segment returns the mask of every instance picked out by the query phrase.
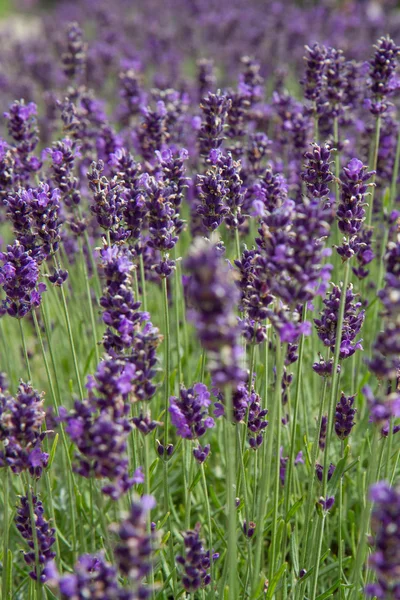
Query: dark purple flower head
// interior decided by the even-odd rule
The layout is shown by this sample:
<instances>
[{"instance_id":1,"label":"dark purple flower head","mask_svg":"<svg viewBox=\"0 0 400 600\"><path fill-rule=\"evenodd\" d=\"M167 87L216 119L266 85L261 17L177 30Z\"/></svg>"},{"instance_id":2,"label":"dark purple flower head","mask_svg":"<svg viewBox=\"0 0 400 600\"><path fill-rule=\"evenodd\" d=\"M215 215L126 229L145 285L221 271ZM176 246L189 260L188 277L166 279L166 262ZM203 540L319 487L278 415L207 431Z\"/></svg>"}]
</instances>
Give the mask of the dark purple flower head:
<instances>
[{"instance_id":1,"label":"dark purple flower head","mask_svg":"<svg viewBox=\"0 0 400 600\"><path fill-rule=\"evenodd\" d=\"M119 107L119 113L120 119L123 125L129 126L132 120L141 113L141 108L146 101L146 95L143 89L143 76L138 70L132 66L130 66L119 73L120 95L122 99L122 106Z\"/></svg>"},{"instance_id":2,"label":"dark purple flower head","mask_svg":"<svg viewBox=\"0 0 400 600\"><path fill-rule=\"evenodd\" d=\"M355 395L346 397L342 391L341 398L336 406L335 419L335 430L336 434L339 438L343 440L349 436L355 424L354 419L355 414L357 410L353 408L354 401Z\"/></svg>"},{"instance_id":3,"label":"dark purple flower head","mask_svg":"<svg viewBox=\"0 0 400 600\"><path fill-rule=\"evenodd\" d=\"M44 153L50 157L51 161L51 178L57 188L59 189L63 203L69 207L74 207L80 204L81 200L81 195L79 187L79 179L73 175L76 159L80 157L79 145L74 143L68 138L64 138L63 140L54 142L51 147L45 149Z\"/></svg>"},{"instance_id":4,"label":"dark purple flower head","mask_svg":"<svg viewBox=\"0 0 400 600\"><path fill-rule=\"evenodd\" d=\"M255 532L256 528L256 524L254 522L250 521L248 526L246 520L243 523L243 532L246 537L250 539L251 538L252 538Z\"/></svg>"},{"instance_id":5,"label":"dark purple flower head","mask_svg":"<svg viewBox=\"0 0 400 600\"><path fill-rule=\"evenodd\" d=\"M260 65L253 57L247 56L243 56L241 59L241 64L243 65L243 69L239 77L239 89L248 97L251 106L262 99L263 91L262 87L264 80L260 74Z\"/></svg>"},{"instance_id":6,"label":"dark purple flower head","mask_svg":"<svg viewBox=\"0 0 400 600\"><path fill-rule=\"evenodd\" d=\"M305 45L306 55L304 58L306 68L304 76L301 82L304 89L304 94L307 99L317 103L322 93L325 78L325 74L327 53L327 49L325 46L315 42L311 47Z\"/></svg>"},{"instance_id":7,"label":"dark purple flower head","mask_svg":"<svg viewBox=\"0 0 400 600\"><path fill-rule=\"evenodd\" d=\"M208 408L211 404L210 395L206 386L201 383L197 383L191 388L182 387L180 391L180 397L171 397L169 410L172 424L176 427L178 435L185 439L197 439L204 435L208 429L214 427L214 419L208 416Z\"/></svg>"},{"instance_id":8,"label":"dark purple flower head","mask_svg":"<svg viewBox=\"0 0 400 600\"><path fill-rule=\"evenodd\" d=\"M83 40L83 33L77 22L72 22L67 25L66 40L66 47L64 52L62 55L62 61L64 74L70 79L73 80L79 75L83 73L86 65L86 59L87 45Z\"/></svg>"},{"instance_id":9,"label":"dark purple flower head","mask_svg":"<svg viewBox=\"0 0 400 600\"><path fill-rule=\"evenodd\" d=\"M136 417L132 417L132 421L135 426L143 435L147 435L156 429L159 426L163 424L159 422L152 420L151 415L149 410L145 414L141 413Z\"/></svg>"},{"instance_id":10,"label":"dark purple flower head","mask_svg":"<svg viewBox=\"0 0 400 600\"><path fill-rule=\"evenodd\" d=\"M199 533L200 531L200 524L198 523L193 531L187 531L184 535L185 556L176 556L177 563L182 566L182 583L186 591L190 592L194 592L199 589L205 587L211 583L211 578L208 572L210 568L211 560L216 560L220 555L211 551L205 552Z\"/></svg>"},{"instance_id":11,"label":"dark purple flower head","mask_svg":"<svg viewBox=\"0 0 400 600\"><path fill-rule=\"evenodd\" d=\"M199 134L200 155L204 156L208 156L210 151L220 147L224 139L224 128L228 113L231 107L232 103L230 99L223 95L219 91L215 94L210 92L202 100L200 106L203 112L203 119Z\"/></svg>"},{"instance_id":12,"label":"dark purple flower head","mask_svg":"<svg viewBox=\"0 0 400 600\"><path fill-rule=\"evenodd\" d=\"M197 61L197 71L198 93L199 102L205 97L208 92L214 92L215 87L216 83L216 77L215 73L214 62L209 59L203 58Z\"/></svg>"},{"instance_id":13,"label":"dark purple flower head","mask_svg":"<svg viewBox=\"0 0 400 600\"><path fill-rule=\"evenodd\" d=\"M104 170L104 163L101 159L100 161L91 163L91 169L87 175L90 189L93 193L93 197L94 201L90 207L93 214L95 214L99 226L106 231L110 232L111 240L116 241L124 240L128 237L128 233L124 230L120 224L122 220L125 207L125 199L122 186L116 178L110 180L102 174Z\"/></svg>"},{"instance_id":14,"label":"dark purple flower head","mask_svg":"<svg viewBox=\"0 0 400 600\"><path fill-rule=\"evenodd\" d=\"M217 229L226 217L231 213L228 204L228 195L229 191L227 182L223 175L222 170L218 164L213 164L205 175L197 175L196 181L196 185L199 201L197 205L197 214L201 216L203 225L207 230L211 232Z\"/></svg>"},{"instance_id":15,"label":"dark purple flower head","mask_svg":"<svg viewBox=\"0 0 400 600\"><path fill-rule=\"evenodd\" d=\"M73 469L82 476L88 478L93 476L100 479L105 478L110 479L110 484L103 486L102 491L115 500L130 489L134 484L143 482L143 476L139 468L131 477L128 471L129 461L127 455L127 443L131 430L131 424L123 417L116 417L111 413L105 410L98 413L94 405L85 400L84 402L75 402L74 409L68 414L65 409L61 411L60 417L66 423L65 430L78 449L77 460Z\"/></svg>"},{"instance_id":16,"label":"dark purple flower head","mask_svg":"<svg viewBox=\"0 0 400 600\"><path fill-rule=\"evenodd\" d=\"M331 170L331 146L327 143L321 146L313 142L311 150L305 153L306 164L304 165L304 169L301 176L307 188L310 198L323 198L328 196L330 192L329 185L333 180L333 174Z\"/></svg>"},{"instance_id":17,"label":"dark purple flower head","mask_svg":"<svg viewBox=\"0 0 400 600\"><path fill-rule=\"evenodd\" d=\"M33 568L29 574L32 579L38 580L43 584L47 579L45 567L56 555L51 548L55 542L55 529L50 527L44 516L44 511L42 502L34 495L32 495L33 510L35 517L35 531L33 534L30 512L30 508L28 498L24 496L20 498L20 504L15 518L16 526L22 537L26 540L29 547L28 551L23 553L25 563ZM40 570L38 573L35 562L34 535L36 536L38 545Z\"/></svg>"},{"instance_id":18,"label":"dark purple flower head","mask_svg":"<svg viewBox=\"0 0 400 600\"><path fill-rule=\"evenodd\" d=\"M33 309L39 306L41 302L41 293L47 288L43 283L38 284L39 268L37 263L30 255L30 253L25 251L24 247L17 242L11 246L7 246L7 253L0 252L0 260L4 263L0 269L0 283L7 297L2 302L0 310L0 315L6 312L12 317L21 318Z\"/></svg>"},{"instance_id":19,"label":"dark purple flower head","mask_svg":"<svg viewBox=\"0 0 400 600\"><path fill-rule=\"evenodd\" d=\"M74 567L73 573L60 577L57 572L55 565L50 563L46 570L50 581L58 586L62 600L74 600L84 598L95 598L99 600L136 600L131 592L120 587L118 581L118 576L116 568L107 562L102 554L96 555L85 555L80 556Z\"/></svg>"},{"instance_id":20,"label":"dark purple flower head","mask_svg":"<svg viewBox=\"0 0 400 600\"><path fill-rule=\"evenodd\" d=\"M364 267L373 261L375 254L372 248L372 242L373 230L363 227L358 235L356 244L357 248L356 259L358 263L359 267L352 267L352 272L356 275L358 279L363 279L367 277L370 271Z\"/></svg>"},{"instance_id":21,"label":"dark purple flower head","mask_svg":"<svg viewBox=\"0 0 400 600\"><path fill-rule=\"evenodd\" d=\"M207 458L208 458L210 451L210 444L205 445L204 447L199 444L198 446L193 449L193 455L196 461L200 464L204 463Z\"/></svg>"},{"instance_id":22,"label":"dark purple flower head","mask_svg":"<svg viewBox=\"0 0 400 600\"><path fill-rule=\"evenodd\" d=\"M167 253L175 246L178 240L176 233L176 209L174 203L175 196L174 189L164 184L163 180L157 180L153 177L149 177L146 181L145 186L150 238L147 242L149 246L158 250L162 253Z\"/></svg>"},{"instance_id":23,"label":"dark purple flower head","mask_svg":"<svg viewBox=\"0 0 400 600\"><path fill-rule=\"evenodd\" d=\"M332 376L333 364L333 357L328 361L325 360L321 354L319 354L319 362L315 362L312 367L313 371L322 377L328 377ZM340 365L338 365L337 373L341 372L340 371Z\"/></svg>"},{"instance_id":24,"label":"dark purple flower head","mask_svg":"<svg viewBox=\"0 0 400 600\"><path fill-rule=\"evenodd\" d=\"M247 168L250 174L254 176L260 176L263 171L263 160L267 155L272 144L272 143L264 132L250 133L246 152L246 156L248 165Z\"/></svg>"},{"instance_id":25,"label":"dark purple flower head","mask_svg":"<svg viewBox=\"0 0 400 600\"><path fill-rule=\"evenodd\" d=\"M37 146L39 141L36 114L37 116L37 108L36 104L32 102L25 104L24 100L14 101L10 106L8 112L4 112L4 116L7 120L9 134L15 142L16 152L16 160L15 171L19 180L24 181L29 180L30 173L38 171L41 166L40 161L35 157L29 155L34 151Z\"/></svg>"},{"instance_id":26,"label":"dark purple flower head","mask_svg":"<svg viewBox=\"0 0 400 600\"><path fill-rule=\"evenodd\" d=\"M362 350L361 340L355 341L364 321L365 314L365 310L360 310L361 306L361 302L355 302L356 297L353 292L352 284L349 284L346 293L342 331L338 333L341 335L340 358L342 360L348 358L354 354L356 350ZM329 346L332 352L335 350L341 290L338 286L334 285L331 292L323 302L325 306L319 319L314 319L318 336L325 346Z\"/></svg>"},{"instance_id":27,"label":"dark purple flower head","mask_svg":"<svg viewBox=\"0 0 400 600\"><path fill-rule=\"evenodd\" d=\"M321 465L317 463L315 467L316 474L319 481L322 482L323 480L323 473L324 467ZM327 480L329 481L331 478L336 467L331 463L330 464L328 470Z\"/></svg>"},{"instance_id":28,"label":"dark purple flower head","mask_svg":"<svg viewBox=\"0 0 400 600\"><path fill-rule=\"evenodd\" d=\"M378 583L373 585L373 590L368 586L367 590L368 595L375 595L379 598L398 598L400 588L400 495L399 490L391 487L384 480L370 487L370 498L374 505L371 517L371 526L375 550L369 558L369 565L376 573Z\"/></svg>"},{"instance_id":29,"label":"dark purple flower head","mask_svg":"<svg viewBox=\"0 0 400 600\"><path fill-rule=\"evenodd\" d=\"M364 166L360 160L353 158L343 170L341 177L341 199L337 211L338 229L348 237L343 246L338 248L338 252L345 261L360 249L359 244L358 235L365 219L365 197L369 188L372 184L366 182L374 175L374 171L368 171L368 167Z\"/></svg>"},{"instance_id":30,"label":"dark purple flower head","mask_svg":"<svg viewBox=\"0 0 400 600\"><path fill-rule=\"evenodd\" d=\"M369 386L365 386L362 391L367 401L370 414L370 422L378 424L381 428L383 435L385 435L384 431L388 426L390 420L400 417L400 394L397 392L393 392L383 397L375 396L372 390Z\"/></svg>"},{"instance_id":31,"label":"dark purple flower head","mask_svg":"<svg viewBox=\"0 0 400 600\"><path fill-rule=\"evenodd\" d=\"M153 496L145 495L139 499L132 502L129 515L120 525L115 525L113 529L118 537L118 541L114 550L114 553L119 571L125 576L129 578L131 586L134 590L134 598L146 598L151 596L152 590L149 586L144 585L143 579L149 576L152 568L153 556L155 551L156 533L152 531L148 534L147 529L147 521L150 510L155 507L156 503Z\"/></svg>"},{"instance_id":32,"label":"dark purple flower head","mask_svg":"<svg viewBox=\"0 0 400 600\"><path fill-rule=\"evenodd\" d=\"M264 437L265 430L269 423L266 417L268 413L268 409L262 409L260 396L253 390L252 391L249 398L248 407L248 417L247 422L249 446L255 451L262 444Z\"/></svg>"},{"instance_id":33,"label":"dark purple flower head","mask_svg":"<svg viewBox=\"0 0 400 600\"><path fill-rule=\"evenodd\" d=\"M399 59L400 49L388 35L379 39L374 47L375 51L374 57L369 62L369 86L371 97L367 99L367 105L373 115L381 115L388 110L388 104L387 97L400 87L400 83L396 75L396 71Z\"/></svg>"},{"instance_id":34,"label":"dark purple flower head","mask_svg":"<svg viewBox=\"0 0 400 600\"><path fill-rule=\"evenodd\" d=\"M323 104L319 111L325 116L331 119L343 115L344 111L347 106L346 101L346 90L348 75L345 59L342 51L329 46L327 53L325 64L325 79Z\"/></svg>"},{"instance_id":35,"label":"dark purple flower head","mask_svg":"<svg viewBox=\"0 0 400 600\"><path fill-rule=\"evenodd\" d=\"M252 203L253 212L259 217L263 217L266 211L271 212L285 204L288 196L288 188L285 176L269 167L265 171L263 175L256 183L253 187L253 193L254 199Z\"/></svg>"},{"instance_id":36,"label":"dark purple flower head","mask_svg":"<svg viewBox=\"0 0 400 600\"><path fill-rule=\"evenodd\" d=\"M321 497L319 501L319 503L322 507L324 511L328 511L333 507L335 500L336 499L332 496L330 497L328 497L325 499Z\"/></svg>"},{"instance_id":37,"label":"dark purple flower head","mask_svg":"<svg viewBox=\"0 0 400 600\"><path fill-rule=\"evenodd\" d=\"M0 450L0 466L9 466L15 474L28 470L32 477L39 478L48 462L48 454L42 451L41 444L46 434L42 429L45 424L45 412L43 406L43 395L34 390L30 384L21 381L15 397L0 392L0 441L3 441L4 449Z\"/></svg>"},{"instance_id":38,"label":"dark purple flower head","mask_svg":"<svg viewBox=\"0 0 400 600\"><path fill-rule=\"evenodd\" d=\"M328 417L324 414L321 418L320 428L319 435L319 448L322 450L326 449L325 448L327 430Z\"/></svg>"},{"instance_id":39,"label":"dark purple flower head","mask_svg":"<svg viewBox=\"0 0 400 600\"><path fill-rule=\"evenodd\" d=\"M138 138L140 149L143 159L150 162L154 160L155 156L155 151L161 151L168 140L168 132L167 123L168 113L164 100L159 100L156 104L156 108L152 109L148 107L142 109L142 113L143 119L138 130Z\"/></svg>"},{"instance_id":40,"label":"dark purple flower head","mask_svg":"<svg viewBox=\"0 0 400 600\"><path fill-rule=\"evenodd\" d=\"M225 192L224 202L229 210L225 218L227 226L234 229L240 227L244 221L244 217L242 214L242 209L244 201L244 194L242 190L241 165L239 161L234 161L230 152L225 155L217 150L210 153L210 159L212 164L216 165L223 180L224 180Z\"/></svg>"},{"instance_id":41,"label":"dark purple flower head","mask_svg":"<svg viewBox=\"0 0 400 600\"><path fill-rule=\"evenodd\" d=\"M217 247L206 240L197 237L185 262L185 267L191 275L186 286L186 291L189 309L189 318L195 323L202 346L208 351L209 367L213 380L218 387L222 387L227 384L237 385L246 378L240 365L242 350L239 343L240 331L234 312L238 299L239 294L233 278L233 271L223 259Z\"/></svg>"}]
</instances>

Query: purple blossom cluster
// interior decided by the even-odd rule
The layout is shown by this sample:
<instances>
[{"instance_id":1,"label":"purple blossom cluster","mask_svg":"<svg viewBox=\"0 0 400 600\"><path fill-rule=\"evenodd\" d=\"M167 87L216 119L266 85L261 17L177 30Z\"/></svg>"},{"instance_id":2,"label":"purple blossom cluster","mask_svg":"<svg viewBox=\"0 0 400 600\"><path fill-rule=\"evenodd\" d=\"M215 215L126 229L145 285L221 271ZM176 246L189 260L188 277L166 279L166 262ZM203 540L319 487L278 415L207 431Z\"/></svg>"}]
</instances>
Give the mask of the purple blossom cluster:
<instances>
[{"instance_id":1,"label":"purple blossom cluster","mask_svg":"<svg viewBox=\"0 0 400 600\"><path fill-rule=\"evenodd\" d=\"M190 592L194 592L199 589L203 589L211 583L211 577L208 572L210 568L211 561L218 560L219 553L213 553L210 549L207 553L204 549L203 544L200 538L200 524L198 523L194 530L187 531L184 535L185 556L179 555L176 558L177 563L182 566L182 583L186 591Z\"/></svg>"}]
</instances>

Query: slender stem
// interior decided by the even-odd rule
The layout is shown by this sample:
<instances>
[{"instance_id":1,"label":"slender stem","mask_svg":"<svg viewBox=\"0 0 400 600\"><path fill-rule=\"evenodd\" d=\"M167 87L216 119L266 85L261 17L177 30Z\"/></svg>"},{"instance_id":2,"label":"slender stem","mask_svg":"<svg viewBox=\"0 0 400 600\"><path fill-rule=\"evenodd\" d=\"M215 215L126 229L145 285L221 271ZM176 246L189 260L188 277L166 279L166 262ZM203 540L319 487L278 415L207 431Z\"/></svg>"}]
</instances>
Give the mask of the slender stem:
<instances>
[{"instance_id":1,"label":"slender stem","mask_svg":"<svg viewBox=\"0 0 400 600\"><path fill-rule=\"evenodd\" d=\"M278 514L279 504L280 474L280 457L281 435L282 428L281 419L282 406L281 399L281 384L283 372L284 352L281 346L281 342L277 338L276 345L276 384L275 391L274 424L274 433L276 437L275 466L274 493L274 498L272 522L271 559L269 573L271 579L275 571L278 547L277 546Z\"/></svg>"},{"instance_id":2,"label":"slender stem","mask_svg":"<svg viewBox=\"0 0 400 600\"><path fill-rule=\"evenodd\" d=\"M228 536L228 552L227 557L228 563L229 589L228 600L237 600L236 588L237 584L237 547L236 524L236 515L235 500L236 496L235 473L235 467L234 462L236 459L236 440L233 422L232 390L228 385L225 389L225 402L226 418L224 419L225 435L226 466L227 470L227 502L226 506L227 512Z\"/></svg>"},{"instance_id":3,"label":"slender stem","mask_svg":"<svg viewBox=\"0 0 400 600\"><path fill-rule=\"evenodd\" d=\"M214 584L214 571L212 555L213 551L213 541L212 530L211 515L210 504L208 494L207 480L206 480L204 463L201 463L200 467L201 471L203 487L204 498L207 518L208 528L208 540L210 556L210 572L211 580L210 584L211 592L211 599L215 599Z\"/></svg>"},{"instance_id":4,"label":"slender stem","mask_svg":"<svg viewBox=\"0 0 400 600\"><path fill-rule=\"evenodd\" d=\"M235 247L237 258L240 259L241 253L240 244L239 231L237 227L235 229Z\"/></svg>"},{"instance_id":5,"label":"slender stem","mask_svg":"<svg viewBox=\"0 0 400 600\"><path fill-rule=\"evenodd\" d=\"M142 290L142 306L144 311L147 311L147 304L146 283L144 266L143 255L141 252L139 255L140 281Z\"/></svg>"},{"instance_id":6,"label":"slender stem","mask_svg":"<svg viewBox=\"0 0 400 600\"><path fill-rule=\"evenodd\" d=\"M168 470L168 461L163 459L164 499L165 510L168 514L168 518L167 520L168 524L169 536L168 542L169 554L170 566L173 570L173 574L172 578L171 587L173 593L173 597L175 597L176 591L176 571L174 567L175 560L174 551L172 525L171 512L169 509L169 493Z\"/></svg>"},{"instance_id":7,"label":"slender stem","mask_svg":"<svg viewBox=\"0 0 400 600\"><path fill-rule=\"evenodd\" d=\"M378 159L379 146L380 142L381 116L378 116L376 120L375 136L374 143L373 161L371 166L372 170L376 171ZM374 200L375 190L375 186L374 184L371 188L371 192L367 220L367 225L371 226L372 221ZM372 183L375 184L376 175L376 173L372 178Z\"/></svg>"},{"instance_id":8,"label":"slender stem","mask_svg":"<svg viewBox=\"0 0 400 600\"><path fill-rule=\"evenodd\" d=\"M338 147L339 141L338 121L338 117L336 116L333 121L334 133L334 142L336 150L335 155L335 174L336 178L335 191L336 207L338 206L340 198L340 189L339 185L340 169L340 156Z\"/></svg>"},{"instance_id":9,"label":"slender stem","mask_svg":"<svg viewBox=\"0 0 400 600\"><path fill-rule=\"evenodd\" d=\"M26 342L22 323L22 319L18 319L19 327L24 356L27 370L28 378L29 381L32 381L32 376L30 366L29 358L28 356Z\"/></svg>"},{"instance_id":10,"label":"slender stem","mask_svg":"<svg viewBox=\"0 0 400 600\"><path fill-rule=\"evenodd\" d=\"M165 339L165 368L164 405L164 426L165 448L168 444L168 434L169 414L168 407L169 409L170 365L170 331L169 310L168 301L167 280L164 276L162 280L164 310L164 319L165 327L164 331Z\"/></svg>"},{"instance_id":11,"label":"slender stem","mask_svg":"<svg viewBox=\"0 0 400 600\"><path fill-rule=\"evenodd\" d=\"M26 477L25 482L29 507L30 516L32 532L32 536L34 545L35 563L36 583L35 587L36 587L37 600L38 600L42 597L42 593L40 579L41 571L39 557L39 548L36 525L36 519L34 509L33 501L32 490L30 486L28 477Z\"/></svg>"},{"instance_id":12,"label":"slender stem","mask_svg":"<svg viewBox=\"0 0 400 600\"><path fill-rule=\"evenodd\" d=\"M175 276L175 312L176 338L177 360L178 369L177 373L178 377L178 390L180 390L183 379L182 373L181 354L181 343L180 320L180 293L181 287L179 278L179 274L177 269L175 269L174 278Z\"/></svg>"},{"instance_id":13,"label":"slender stem","mask_svg":"<svg viewBox=\"0 0 400 600\"><path fill-rule=\"evenodd\" d=\"M338 551L339 573L339 579L343 582L343 554L342 533L343 511L343 476L341 476L339 482L339 491L338 510L339 514L338 541ZM343 458L344 454L344 443L341 439L341 454L340 458Z\"/></svg>"},{"instance_id":14,"label":"slender stem","mask_svg":"<svg viewBox=\"0 0 400 600\"><path fill-rule=\"evenodd\" d=\"M310 528L309 526L313 504L313 493L315 477L315 467L319 446L319 437L321 421L325 403L327 384L327 378L324 378L322 393L320 403L317 421L317 425L314 443L313 442L311 457L311 472L308 489L306 504L306 515L305 519L306 535L302 550L302 564L304 565L306 551L308 544L309 532Z\"/></svg>"},{"instance_id":15,"label":"slender stem","mask_svg":"<svg viewBox=\"0 0 400 600\"><path fill-rule=\"evenodd\" d=\"M3 538L3 554L2 577L2 597L4 600L8 600L9 595L8 586L8 555L9 533L9 518L8 514L9 500L9 478L8 469L7 467L3 469L3 503L4 501L3 516L4 529Z\"/></svg>"},{"instance_id":16,"label":"slender stem","mask_svg":"<svg viewBox=\"0 0 400 600\"><path fill-rule=\"evenodd\" d=\"M297 375L295 396L293 408L293 417L291 420L291 436L289 460L287 465L287 469L285 483L285 497L284 514L286 515L288 511L290 495L291 493L292 480L295 452L296 433L298 416L300 402L301 380L303 367L304 345L305 338L303 334L300 338L299 347L299 355L297 369ZM305 322L307 307L306 303L303 307L302 321Z\"/></svg>"},{"instance_id":17,"label":"slender stem","mask_svg":"<svg viewBox=\"0 0 400 600\"><path fill-rule=\"evenodd\" d=\"M61 293L62 303L68 334L71 350L75 372L76 377L80 396L81 400L83 400L84 396L79 369L74 340L72 330L69 312L66 300L65 292L63 284L60 287ZM55 259L56 268L60 268Z\"/></svg>"},{"instance_id":18,"label":"slender stem","mask_svg":"<svg viewBox=\"0 0 400 600\"><path fill-rule=\"evenodd\" d=\"M96 323L94 315L90 284L88 272L85 257L83 252L83 248L81 248L82 263L83 267L86 291L90 317L92 332L94 348L96 363L97 366L100 361L99 354L98 341L96 335Z\"/></svg>"},{"instance_id":19,"label":"slender stem","mask_svg":"<svg viewBox=\"0 0 400 600\"><path fill-rule=\"evenodd\" d=\"M312 589L311 600L315 600L317 591L318 578L322 547L322 543L323 537L326 514L324 511L320 519L320 527L317 533L317 545L316 556L314 564L315 573L313 579Z\"/></svg>"},{"instance_id":20,"label":"slender stem","mask_svg":"<svg viewBox=\"0 0 400 600\"><path fill-rule=\"evenodd\" d=\"M332 383L330 399L328 407L328 413L327 432L324 458L323 481L323 497L326 498L327 492L328 473L329 463L329 452L333 429L333 423L336 403L337 371L339 363L343 324L349 274L349 262L348 259L345 263L344 272L344 278L341 292L338 317L336 332L336 339L333 364L332 373Z\"/></svg>"},{"instance_id":21,"label":"slender stem","mask_svg":"<svg viewBox=\"0 0 400 600\"><path fill-rule=\"evenodd\" d=\"M392 177L391 186L390 201L390 205L388 209L388 213L390 214L393 205L396 199L397 191L397 183L399 171L400 157L400 129L399 131L397 141L396 151Z\"/></svg>"},{"instance_id":22,"label":"slender stem","mask_svg":"<svg viewBox=\"0 0 400 600\"><path fill-rule=\"evenodd\" d=\"M206 358L206 352L204 348L202 350L201 358L200 377L200 382L203 383L204 381L205 372Z\"/></svg>"}]
</instances>

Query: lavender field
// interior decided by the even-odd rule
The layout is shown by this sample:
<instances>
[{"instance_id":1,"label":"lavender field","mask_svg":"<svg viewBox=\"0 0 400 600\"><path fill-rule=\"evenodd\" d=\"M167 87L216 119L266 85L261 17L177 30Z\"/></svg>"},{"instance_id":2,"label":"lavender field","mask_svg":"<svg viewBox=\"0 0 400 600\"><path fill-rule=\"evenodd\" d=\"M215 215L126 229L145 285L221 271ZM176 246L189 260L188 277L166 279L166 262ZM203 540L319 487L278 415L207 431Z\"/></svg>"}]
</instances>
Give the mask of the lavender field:
<instances>
[{"instance_id":1,"label":"lavender field","mask_svg":"<svg viewBox=\"0 0 400 600\"><path fill-rule=\"evenodd\" d=\"M289 0L83 0L42 3L32 1L2 7L0 23L0 562L1 600L237 600L319 600L400 599L400 44L400 8L395 0L296 2Z\"/></svg>"}]
</instances>

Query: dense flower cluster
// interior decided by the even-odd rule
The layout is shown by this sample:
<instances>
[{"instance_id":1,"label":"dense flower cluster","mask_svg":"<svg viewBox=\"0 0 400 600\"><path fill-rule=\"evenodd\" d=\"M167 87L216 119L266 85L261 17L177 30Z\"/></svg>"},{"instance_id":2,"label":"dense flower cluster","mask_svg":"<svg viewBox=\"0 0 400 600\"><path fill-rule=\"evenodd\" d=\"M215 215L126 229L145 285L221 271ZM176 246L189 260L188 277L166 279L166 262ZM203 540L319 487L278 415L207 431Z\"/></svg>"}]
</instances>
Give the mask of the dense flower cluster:
<instances>
[{"instance_id":1,"label":"dense flower cluster","mask_svg":"<svg viewBox=\"0 0 400 600\"><path fill-rule=\"evenodd\" d=\"M354 419L356 411L353 407L355 395L346 397L342 391L341 397L339 401L336 406L335 419L334 425L336 434L340 439L344 439L349 436L355 424Z\"/></svg>"},{"instance_id":2,"label":"dense flower cluster","mask_svg":"<svg viewBox=\"0 0 400 600\"><path fill-rule=\"evenodd\" d=\"M197 383L191 388L187 389L182 387L180 391L180 398L175 397L171 397L169 401L170 403L169 411L171 415L171 422L176 427L178 436L187 439L195 439L199 438L205 434L206 430L214 426L214 421L212 417L208 416L208 408L211 404L210 395L206 386L201 383Z\"/></svg>"},{"instance_id":3,"label":"dense flower cluster","mask_svg":"<svg viewBox=\"0 0 400 600\"><path fill-rule=\"evenodd\" d=\"M194 592L199 589L205 587L211 583L211 577L208 572L210 568L210 563L218 558L219 554L211 551L205 552L200 536L200 524L197 524L195 530L187 531L184 535L185 556L178 555L176 559L178 563L183 568L182 583L186 591L190 592Z\"/></svg>"}]
</instances>

